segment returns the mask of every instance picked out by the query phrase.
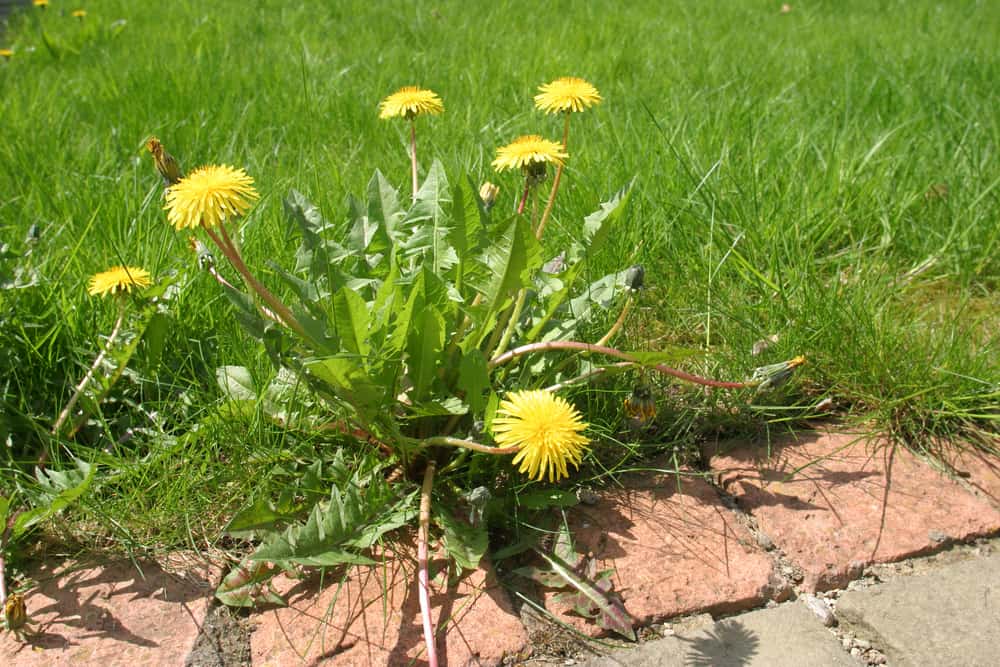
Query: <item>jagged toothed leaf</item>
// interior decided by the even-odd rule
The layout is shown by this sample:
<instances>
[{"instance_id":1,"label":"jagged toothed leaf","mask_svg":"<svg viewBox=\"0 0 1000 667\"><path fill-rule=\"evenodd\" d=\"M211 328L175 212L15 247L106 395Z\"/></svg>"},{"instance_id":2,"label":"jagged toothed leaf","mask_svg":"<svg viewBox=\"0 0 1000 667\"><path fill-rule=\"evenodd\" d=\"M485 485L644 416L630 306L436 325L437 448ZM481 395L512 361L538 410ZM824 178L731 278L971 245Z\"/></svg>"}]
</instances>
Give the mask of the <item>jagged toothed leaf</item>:
<instances>
[{"instance_id":1,"label":"jagged toothed leaf","mask_svg":"<svg viewBox=\"0 0 1000 667\"><path fill-rule=\"evenodd\" d=\"M36 506L18 515L10 529L10 541L16 541L28 530L38 523L61 511L77 500L90 486L94 478L96 467L84 461L75 459L76 468L63 471L48 469L36 468L36 479L43 492Z\"/></svg>"},{"instance_id":2,"label":"jagged toothed leaf","mask_svg":"<svg viewBox=\"0 0 1000 667\"><path fill-rule=\"evenodd\" d=\"M407 355L410 379L413 386L410 395L411 401L418 402L426 401L431 394L431 387L443 362L442 358L445 336L445 321L440 312L433 306L427 304L419 313L414 314L414 326L411 328L407 343Z\"/></svg>"},{"instance_id":3,"label":"jagged toothed leaf","mask_svg":"<svg viewBox=\"0 0 1000 667\"><path fill-rule=\"evenodd\" d=\"M218 587L215 594L218 600L229 607L252 607L262 602L272 605L285 606L286 602L282 597L272 590L268 584L273 577L281 571L279 568L269 566L265 563L244 560L225 576Z\"/></svg>"},{"instance_id":4,"label":"jagged toothed leaf","mask_svg":"<svg viewBox=\"0 0 1000 667\"><path fill-rule=\"evenodd\" d=\"M367 339L369 328L369 311L368 304L354 291L343 287L334 296L334 319L341 344L346 351L363 356L367 355L370 349L370 345Z\"/></svg>"},{"instance_id":5,"label":"jagged toothed leaf","mask_svg":"<svg viewBox=\"0 0 1000 667\"><path fill-rule=\"evenodd\" d=\"M266 530L273 529L279 524L293 519L295 515L290 515L277 510L272 502L265 498L259 498L256 502L235 514L230 520L225 529L227 533L236 535L256 530Z\"/></svg>"},{"instance_id":6,"label":"jagged toothed leaf","mask_svg":"<svg viewBox=\"0 0 1000 667\"><path fill-rule=\"evenodd\" d=\"M617 224L621 218L631 194L635 178L613 195L609 200L601 203L599 209L585 218L583 228L584 243L591 255L600 251L612 235Z\"/></svg>"},{"instance_id":7,"label":"jagged toothed leaf","mask_svg":"<svg viewBox=\"0 0 1000 667\"><path fill-rule=\"evenodd\" d=\"M474 526L457 519L446 509L438 504L434 504L432 511L433 521L444 530L444 544L446 552L464 569L477 569L488 546L488 536L484 522Z\"/></svg>"},{"instance_id":8,"label":"jagged toothed leaf","mask_svg":"<svg viewBox=\"0 0 1000 667\"><path fill-rule=\"evenodd\" d=\"M296 254L295 273L306 271L312 280L330 279L333 265L349 257L350 252L334 240L336 232L333 226L324 219L319 209L300 192L292 188L283 203L286 216L297 225L302 235L302 239ZM330 285L331 290L336 285Z\"/></svg>"},{"instance_id":9,"label":"jagged toothed leaf","mask_svg":"<svg viewBox=\"0 0 1000 667\"><path fill-rule=\"evenodd\" d=\"M385 231L385 238L393 246L399 241L401 234L399 225L405 214L400 205L398 192L377 168L367 186L367 216L370 221L379 225ZM383 252L389 248L375 248L378 252Z\"/></svg>"},{"instance_id":10,"label":"jagged toothed leaf","mask_svg":"<svg viewBox=\"0 0 1000 667\"><path fill-rule=\"evenodd\" d=\"M447 238L456 255L457 261L454 280L456 285L460 287L464 282L465 267L479 252L484 240L485 227L481 221L477 196L470 182L462 179L452 187L452 226Z\"/></svg>"},{"instance_id":11,"label":"jagged toothed leaf","mask_svg":"<svg viewBox=\"0 0 1000 667\"><path fill-rule=\"evenodd\" d=\"M483 295L482 301L485 305L485 316L480 320L488 321L507 306L519 289L530 286L531 274L542 265L542 257L541 248L526 220L514 219L507 228L485 251L476 261L483 270L469 277L470 284ZM484 335L489 331L483 330Z\"/></svg>"},{"instance_id":12,"label":"jagged toothed leaf","mask_svg":"<svg viewBox=\"0 0 1000 667\"><path fill-rule=\"evenodd\" d=\"M484 354L479 349L475 348L463 353L459 365L459 379L458 384L465 392L465 401L473 414L478 414L485 404L485 394L490 385L488 363Z\"/></svg>"},{"instance_id":13,"label":"jagged toothed leaf","mask_svg":"<svg viewBox=\"0 0 1000 667\"><path fill-rule=\"evenodd\" d=\"M382 408L386 393L386 387L379 385L372 377L370 373L355 356L332 356L306 362L305 368L313 377L326 385L340 399L352 405L362 416L367 421Z\"/></svg>"},{"instance_id":14,"label":"jagged toothed leaf","mask_svg":"<svg viewBox=\"0 0 1000 667\"><path fill-rule=\"evenodd\" d=\"M401 263L415 269L420 262L439 277L459 260L454 248L449 243L450 228L449 212L452 203L450 187L442 165L439 161L435 160L418 191L414 202L401 224L408 234L401 247L402 255Z\"/></svg>"}]
</instances>

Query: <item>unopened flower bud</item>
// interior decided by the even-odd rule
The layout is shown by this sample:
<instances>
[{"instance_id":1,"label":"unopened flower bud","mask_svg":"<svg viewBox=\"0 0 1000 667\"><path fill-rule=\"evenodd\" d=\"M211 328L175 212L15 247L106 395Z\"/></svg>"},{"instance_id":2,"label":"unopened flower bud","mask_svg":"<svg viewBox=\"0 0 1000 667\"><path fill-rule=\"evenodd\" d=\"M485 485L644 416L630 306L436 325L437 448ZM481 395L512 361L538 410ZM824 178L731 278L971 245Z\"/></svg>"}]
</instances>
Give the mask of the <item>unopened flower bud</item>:
<instances>
[{"instance_id":1,"label":"unopened flower bud","mask_svg":"<svg viewBox=\"0 0 1000 667\"><path fill-rule=\"evenodd\" d=\"M807 359L803 356L798 356L793 359L779 363L756 368L749 382L756 383L757 393L780 387L790 379L793 373L795 368L804 364Z\"/></svg>"},{"instance_id":2,"label":"unopened flower bud","mask_svg":"<svg viewBox=\"0 0 1000 667\"><path fill-rule=\"evenodd\" d=\"M493 207L500 190L500 187L488 181L483 183L479 191L479 196L482 201L485 208L489 210Z\"/></svg>"},{"instance_id":3,"label":"unopened flower bud","mask_svg":"<svg viewBox=\"0 0 1000 667\"><path fill-rule=\"evenodd\" d=\"M196 254L198 263L200 269L208 271L214 268L215 264L215 260L213 255L209 250L205 244L200 241L197 237L189 236L188 241L189 248Z\"/></svg>"},{"instance_id":4,"label":"unopened flower bud","mask_svg":"<svg viewBox=\"0 0 1000 667\"><path fill-rule=\"evenodd\" d=\"M625 282L626 288L632 291L638 291L644 287L644 270L643 266L638 264L630 267L625 274Z\"/></svg>"}]
</instances>

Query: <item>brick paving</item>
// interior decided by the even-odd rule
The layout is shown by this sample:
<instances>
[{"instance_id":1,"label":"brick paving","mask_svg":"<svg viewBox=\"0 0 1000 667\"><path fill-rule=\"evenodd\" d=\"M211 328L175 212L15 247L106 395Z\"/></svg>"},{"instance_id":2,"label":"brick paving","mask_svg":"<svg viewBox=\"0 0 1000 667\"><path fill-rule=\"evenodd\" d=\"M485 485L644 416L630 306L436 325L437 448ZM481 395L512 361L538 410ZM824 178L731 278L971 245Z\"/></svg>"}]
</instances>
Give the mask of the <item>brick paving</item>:
<instances>
[{"instance_id":1,"label":"brick paving","mask_svg":"<svg viewBox=\"0 0 1000 667\"><path fill-rule=\"evenodd\" d=\"M764 532L804 572L803 589L810 591L838 588L859 575L866 563L890 562L935 551L950 542L967 540L1000 532L1000 513L987 501L977 497L901 447L892 447L885 441L852 434L813 432L771 444L770 453L764 444L722 447L710 460L723 488L735 496L741 509L753 515Z\"/></svg>"},{"instance_id":2,"label":"brick paving","mask_svg":"<svg viewBox=\"0 0 1000 667\"><path fill-rule=\"evenodd\" d=\"M639 626L693 613L730 614L791 597L793 572L799 593L843 587L869 564L891 562L943 549L949 544L1000 534L1000 462L982 454L954 452L950 462L961 478L956 482L902 448L888 448L886 441L836 433L810 432L769 444L734 443L710 448L710 464L717 487L696 476L685 476L679 487L676 476L649 472L625 477L624 487L602 491L593 505L581 504L567 511L578 552L613 573L614 587ZM175 568L142 563L142 576L130 561L101 566L63 565L30 573L40 584L25 597L36 632L23 644L6 632L0 638L0 665L181 665L194 643L220 573L216 568L190 561ZM289 596L290 607L257 612L252 617L251 652L254 665L336 665L425 664L411 546L377 567L355 568L344 581L278 580L278 587ZM525 656L530 650L527 633L489 564L444 587L443 575L435 578L432 602L439 631L438 649L444 665L497 665L507 656ZM590 635L608 634L555 600L555 591L540 591L540 598L559 619Z\"/></svg>"}]
</instances>

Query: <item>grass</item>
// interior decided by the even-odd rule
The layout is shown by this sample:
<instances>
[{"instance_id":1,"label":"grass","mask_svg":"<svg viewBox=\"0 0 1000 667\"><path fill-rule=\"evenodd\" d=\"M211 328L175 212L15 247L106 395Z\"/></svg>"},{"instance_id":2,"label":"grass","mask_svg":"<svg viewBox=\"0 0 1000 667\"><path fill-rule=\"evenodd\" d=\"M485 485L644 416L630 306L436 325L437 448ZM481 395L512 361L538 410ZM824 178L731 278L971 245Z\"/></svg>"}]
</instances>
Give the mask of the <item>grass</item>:
<instances>
[{"instance_id":1,"label":"grass","mask_svg":"<svg viewBox=\"0 0 1000 667\"><path fill-rule=\"evenodd\" d=\"M991 2L812 2L779 14L780 3L629 2L611 11L599 3L317 2L168 2L92 1L82 22L68 16L72 3L54 1L50 11L16 13L0 41L16 53L0 66L0 229L10 255L0 267L6 286L0 294L0 437L9 441L3 465L10 484L26 475L50 424L93 358L114 317L113 307L85 296L87 276L121 262L187 277L162 312L171 325L162 353L141 347L126 376L72 451L105 464L108 476L86 502L76 530L130 548L215 544L228 517L252 496L281 486L327 442L280 428L256 413L240 420L222 417L214 370L221 365L247 365L262 387L273 373L265 356L242 333L213 281L196 270L184 238L165 223L158 180L142 144L155 133L186 168L219 161L244 166L264 195L244 229L247 252L267 278L264 257L287 264L294 252L280 202L291 186L311 197L332 221L346 218L346 195L360 193L376 167L407 191L406 124L378 121L376 103L401 85L418 83L442 94L447 113L418 124L423 164L438 156L450 174L501 183L504 206L511 206L519 183L491 172L494 149L525 132L558 138L562 124L531 109L537 85L566 74L594 81L606 102L573 120L569 167L545 244L553 256L598 202L638 175L627 229L598 267L610 271L638 261L646 267L648 288L624 338L633 350L679 344L707 350L693 367L721 378L743 379L756 366L805 353L811 362L773 405L747 405L745 396L665 398L663 434L652 446L627 445L637 456L666 442L693 442L706 432L788 428L830 397L835 411L891 432L918 449L947 437L989 444L1000 418L997 332L1000 261L1000 172L997 168L1000 7ZM588 396L588 417L611 436L620 433L623 387L607 383ZM616 451L594 458L594 470L627 465ZM750 353L755 342L777 333L778 341L757 357ZM37 224L38 240L22 241Z\"/></svg>"}]
</instances>

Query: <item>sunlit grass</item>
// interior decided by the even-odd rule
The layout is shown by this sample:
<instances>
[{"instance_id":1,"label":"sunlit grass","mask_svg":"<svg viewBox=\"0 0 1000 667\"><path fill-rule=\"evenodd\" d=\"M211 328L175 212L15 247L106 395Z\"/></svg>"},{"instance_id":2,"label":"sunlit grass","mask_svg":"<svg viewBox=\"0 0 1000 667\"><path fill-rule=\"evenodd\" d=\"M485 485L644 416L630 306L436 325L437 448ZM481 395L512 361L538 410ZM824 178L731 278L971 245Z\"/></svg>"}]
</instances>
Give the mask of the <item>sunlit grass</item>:
<instances>
[{"instance_id":1,"label":"sunlit grass","mask_svg":"<svg viewBox=\"0 0 1000 667\"><path fill-rule=\"evenodd\" d=\"M627 229L598 270L642 262L650 285L624 335L633 350L675 344L706 349L693 363L717 376L742 380L756 366L804 353L811 361L774 408L732 414L747 398L661 394L665 413L677 417L663 432L686 443L707 429L744 428L771 418L779 429L829 396L837 412L870 421L919 446L922 436L962 436L998 423L997 288L1000 265L1000 173L997 169L1000 7L988 2L821 2L779 13L780 3L627 2L611 10L599 3L321 2L88 2L86 22L69 17L70 4L56 2L43 17L24 12L0 38L16 55L0 64L0 231L10 250L0 275L32 286L0 291L1 437L10 439L8 469L36 457L41 432L61 410L114 318L114 308L86 297L85 278L109 265L142 265L155 275L189 274L169 306L170 338L155 360L144 349L79 448L115 471L91 509L119 539L198 545L216 539L229 511L317 445L257 419L219 422L216 366L247 365L266 383L272 367L241 331L211 278L198 272L184 236L166 224L160 180L143 145L155 134L186 169L223 162L248 170L263 196L245 223L245 252L268 278L265 257L287 265L296 248L283 219L281 200L291 186L303 191L333 221L346 219L346 196L360 193L376 167L406 193L409 181L407 124L378 122L378 101L403 85L418 84L441 94L447 112L420 125L421 170L440 157L452 178L492 179L503 189L497 206L514 208L520 183L491 170L495 149L526 133L559 139L561 123L532 109L537 85L564 75L583 76L598 86L605 101L574 127L566 173L545 244L553 257L597 203L637 174ZM614 382L587 399L592 416L617 438L622 393ZM779 341L755 357L753 343L775 334Z\"/></svg>"}]
</instances>

